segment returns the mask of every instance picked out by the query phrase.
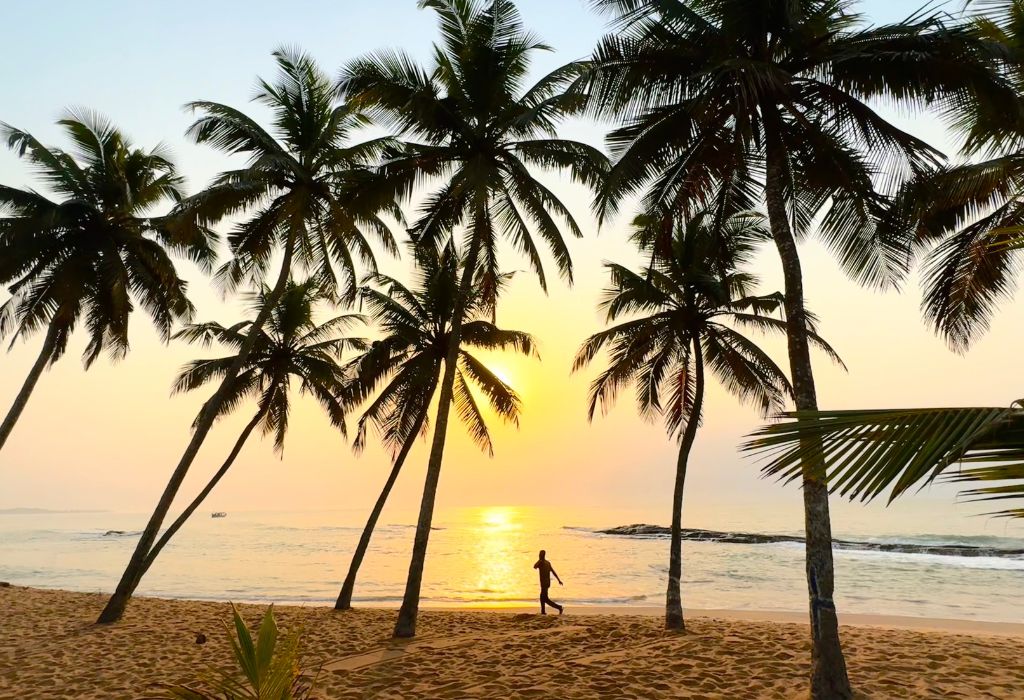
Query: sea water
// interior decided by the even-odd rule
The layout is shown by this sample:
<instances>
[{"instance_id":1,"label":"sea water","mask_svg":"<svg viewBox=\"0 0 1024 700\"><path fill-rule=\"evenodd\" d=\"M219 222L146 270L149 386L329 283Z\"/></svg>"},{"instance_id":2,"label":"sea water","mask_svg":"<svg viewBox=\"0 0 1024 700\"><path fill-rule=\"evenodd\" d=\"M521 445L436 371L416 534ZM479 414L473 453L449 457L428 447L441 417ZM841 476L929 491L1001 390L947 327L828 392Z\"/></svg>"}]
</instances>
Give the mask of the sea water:
<instances>
[{"instance_id":1,"label":"sea water","mask_svg":"<svg viewBox=\"0 0 1024 700\"><path fill-rule=\"evenodd\" d=\"M566 586L552 590L552 598L568 605L662 606L667 577L668 539L609 536L596 530L637 521L630 514L581 509L574 510L498 506L442 510L435 517L424 578L423 604L438 606L506 606L534 604L538 591L532 564L543 547ZM221 519L200 510L170 543L142 583L138 594L163 597L327 605L334 601L367 513L355 509L311 512L231 512ZM1024 621L1024 557L988 556L969 557L836 549L836 602L841 612L1014 622ZM144 515L107 512L0 513L0 579L17 585L108 592L114 586L146 519ZM684 604L689 608L788 611L804 611L806 604L802 543L755 544L684 542ZM359 574L354 601L366 605L397 605L401 599L415 527L415 513L384 513ZM1005 536L990 534L962 536L906 532L894 535L836 531L836 537L923 544L954 544L1001 548L1024 548L1020 528ZM773 534L801 534L793 531L764 530Z\"/></svg>"}]
</instances>

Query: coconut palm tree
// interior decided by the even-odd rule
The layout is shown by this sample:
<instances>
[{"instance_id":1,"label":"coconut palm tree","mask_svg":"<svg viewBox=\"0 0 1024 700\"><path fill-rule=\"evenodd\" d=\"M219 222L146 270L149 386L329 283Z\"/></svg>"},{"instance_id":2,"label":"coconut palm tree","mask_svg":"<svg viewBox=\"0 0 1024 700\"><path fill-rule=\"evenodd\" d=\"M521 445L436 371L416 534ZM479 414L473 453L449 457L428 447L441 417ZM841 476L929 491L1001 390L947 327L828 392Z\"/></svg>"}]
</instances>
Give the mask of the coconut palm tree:
<instances>
[{"instance_id":1,"label":"coconut palm tree","mask_svg":"<svg viewBox=\"0 0 1024 700\"><path fill-rule=\"evenodd\" d=\"M350 402L363 402L376 394L359 419L354 445L357 452L365 446L368 428L375 428L385 446L395 453L394 464L360 537L335 606L338 610L350 608L357 575L380 515L410 451L418 436L426 433L429 407L434 397L447 353L461 271L453 248L449 245L441 255L421 254L416 286L411 290L392 277L377 275L361 292L361 300L372 317L378 321L383 335L365 354L351 361L345 369L350 378L347 395ZM491 311L481 287L475 287L466 302L454 392L456 410L477 446L493 455L492 440L484 416L469 388L474 386L492 411L504 420L518 424L520 401L515 392L486 367L486 363L468 349L509 350L537 357L534 338L520 331L500 329L487 319ZM509 275L501 275L498 279L499 287Z\"/></svg>"},{"instance_id":2,"label":"coconut palm tree","mask_svg":"<svg viewBox=\"0 0 1024 700\"><path fill-rule=\"evenodd\" d=\"M926 144L890 124L871 106L875 100L891 100L908 109L928 105L977 111L1002 101L1005 118L1020 124L1023 111L1001 67L1000 54L965 25L938 11L921 11L901 23L871 27L862 22L852 0L595 0L593 4L615 16L615 31L602 40L593 55L592 68L578 86L589 93L593 112L627 120L607 138L618 160L597 203L604 216L612 213L623 198L641 192L644 210L668 209L689 212L725 197L741 210L764 203L783 268L790 368L797 408L814 411L817 399L811 363L797 238L815 231L857 281L883 286L904 274L908 263L907 236L884 224L888 198L903 180L933 169L941 156ZM819 459L805 462L802 480L806 526L806 565L812 626L811 692L814 698L850 698L851 694L833 599L834 582L828 497Z\"/></svg>"},{"instance_id":3,"label":"coconut palm tree","mask_svg":"<svg viewBox=\"0 0 1024 700\"><path fill-rule=\"evenodd\" d=\"M213 266L215 237L208 229L154 214L155 208L182 200L184 179L178 174L165 149L159 146L149 151L138 148L108 120L90 111L71 110L58 122L73 146L70 152L45 146L25 131L0 123L0 136L35 167L53 198L34 190L0 186L0 284L8 285L11 296L0 308L0 338L10 335L12 343L45 327L46 333L39 355L0 428L0 449L5 444L44 369L61 358L76 326L83 323L90 337L83 358L87 369L104 351L115 360L127 354L129 318L137 303L151 316L162 340L167 341L175 322L190 319L194 309L186 296L187 282L179 277L170 254L183 255L208 271Z\"/></svg>"},{"instance_id":4,"label":"coconut palm tree","mask_svg":"<svg viewBox=\"0 0 1024 700\"><path fill-rule=\"evenodd\" d=\"M390 149L381 176L408 197L415 186L426 181L439 183L425 198L410 233L421 247L440 249L449 241L461 236L465 263L454 312L425 484L408 578L394 635L402 637L414 636L424 562L456 379L457 353L461 343L463 311L475 280L484 294L494 301L499 266L496 247L504 237L526 258L546 289L546 279L532 228L544 241L564 279L572 281L572 262L557 219L576 237L582 232L564 204L530 172L529 166L566 171L576 180L593 187L601 182L608 164L598 149L554 137L557 122L582 108L582 99L563 90L581 69L576 63L557 69L530 86L525 80L533 55L548 48L524 29L514 4L508 0L422 0L419 6L433 9L439 17L442 38L428 66L421 66L408 55L394 51L379 52L351 63L343 72L339 87L345 97L381 124L406 138L401 148Z\"/></svg>"},{"instance_id":5,"label":"coconut palm tree","mask_svg":"<svg viewBox=\"0 0 1024 700\"><path fill-rule=\"evenodd\" d=\"M317 305L334 303L334 296L324 293L317 281L311 279L300 283L290 281L257 337L228 398L218 408L217 417L227 415L249 398L256 401L256 412L243 429L224 463L195 498L156 541L146 558L144 574L170 540L204 501L231 467L252 432L259 427L264 435L273 435L275 452L283 453L291 405L290 389L293 380L299 382L299 392L314 397L324 410L334 427L345 433L345 410L339 398L345 387L344 372L338 363L344 351L366 349L365 340L337 335L363 321L362 315L342 314L319 323L314 320ZM253 323L248 320L227 327L215 322L190 324L173 336L206 346L216 342L237 351L245 344ZM183 369L173 388L174 393L191 391L223 378L237 357L231 355L194 361ZM271 290L265 284L258 292L250 295L250 312L257 317L268 302Z\"/></svg>"},{"instance_id":6,"label":"coconut palm tree","mask_svg":"<svg viewBox=\"0 0 1024 700\"><path fill-rule=\"evenodd\" d=\"M260 331L284 293L294 266L305 269L327 293L340 288L350 299L356 286L357 258L372 270L375 266L369 235L388 252L396 252L396 245L381 215L401 216L392 194L378 187L372 167L388 139L349 144L353 131L366 122L350 105L336 105L333 84L309 56L284 48L273 53L280 72L275 82L259 81L255 100L271 111L273 127L269 132L250 117L233 107L209 101L192 102L188 107L202 114L187 132L197 141L230 154L244 154L249 159L243 168L222 172L207 189L181 203L181 214L205 225L244 215L227 233L231 256L216 275L228 291L248 282L261 283L278 260L266 304L254 320L231 366L224 373L220 385L193 426L193 434L160 499L99 622L112 622L120 619L175 496L224 401L231 397L233 384L256 343Z\"/></svg>"},{"instance_id":7,"label":"coconut palm tree","mask_svg":"<svg viewBox=\"0 0 1024 700\"><path fill-rule=\"evenodd\" d=\"M850 498L868 501L888 493L889 502L915 488L942 481L975 485L961 495L970 500L1012 500L1024 498L1024 400L1006 407L991 407L860 410L793 413L795 419L758 430L743 449L769 454L764 473L792 480L795 461L801 459L809 440L821 441L825 449L828 481L832 490ZM925 314L930 324L956 351L963 351L986 330L999 300L1012 292L1020 272L1020 252L1024 245L1024 129L1005 117L1005 109L986 110L981 108L956 114L955 124L965 135L965 155L989 152L991 159L948 167L907 184L894 204L895 213L912 228L919 246L937 242L924 263ZM1024 0L983 0L975 3L974 27L980 36L1005 50L1007 74L1018 93L1024 93ZM1024 508L999 510L995 516L1024 518ZM966 463L969 468L950 469Z\"/></svg>"},{"instance_id":8,"label":"coconut palm tree","mask_svg":"<svg viewBox=\"0 0 1024 700\"><path fill-rule=\"evenodd\" d=\"M770 239L761 214L741 212L723 220L709 212L701 212L686 222L677 219L666 222L639 216L633 238L643 250L649 250L652 240L663 237L669 227L669 248L639 273L612 262L605 265L612 281L601 303L609 321L622 321L590 337L582 346L574 362L573 371L587 367L602 350L609 349L608 365L591 384L588 418L592 419L599 406L607 411L622 388L634 383L640 414L649 419L661 417L670 436L679 442L672 510L671 537L665 623L667 629L684 629L680 584L682 571L681 542L682 501L689 457L702 416L707 368L739 400L755 405L764 416L782 409L793 388L772 358L739 330L745 328L786 333L786 322L767 314L782 310L782 295L754 296L757 277L743 271L760 243ZM808 336L835 357L834 353L812 330Z\"/></svg>"}]
</instances>

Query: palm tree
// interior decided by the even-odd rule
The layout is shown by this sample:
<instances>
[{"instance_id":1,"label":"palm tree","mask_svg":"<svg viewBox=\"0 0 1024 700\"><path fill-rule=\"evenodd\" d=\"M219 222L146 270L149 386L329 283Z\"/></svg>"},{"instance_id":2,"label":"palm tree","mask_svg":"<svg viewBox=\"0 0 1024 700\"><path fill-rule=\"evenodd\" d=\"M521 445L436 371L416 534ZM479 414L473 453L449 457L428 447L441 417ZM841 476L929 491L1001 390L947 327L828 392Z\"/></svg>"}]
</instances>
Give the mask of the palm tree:
<instances>
[{"instance_id":1,"label":"palm tree","mask_svg":"<svg viewBox=\"0 0 1024 700\"><path fill-rule=\"evenodd\" d=\"M347 393L349 402L362 402L377 393L359 420L353 447L358 451L365 446L369 426L375 427L385 445L396 454L391 471L364 527L334 608L350 610L356 577L382 510L417 437L425 433L429 406L434 396L448 349L460 275L460 267L452 246L439 255L422 254L417 285L411 290L396 279L379 274L372 280L376 286L363 287L360 297L371 315L379 322L383 335L364 355L351 361L345 369L351 378ZM493 412L506 421L518 424L520 397L467 349L510 350L537 357L533 337L520 331L502 330L485 318L491 310L480 288L474 288L466 301L454 393L456 409L476 444L494 455L487 423L469 387L475 386ZM506 276L499 276L499 286Z\"/></svg>"},{"instance_id":2,"label":"palm tree","mask_svg":"<svg viewBox=\"0 0 1024 700\"><path fill-rule=\"evenodd\" d=\"M908 256L905 233L880 224L889 196L904 178L925 172L937 164L939 153L886 121L871 107L874 99L891 100L908 109L929 105L977 110L1002 102L1005 117L1019 123L1024 112L1000 67L999 53L961 22L951 22L945 13L922 11L899 24L870 27L861 22L850 0L596 0L593 4L617 17L615 32L604 38L594 52L592 69L581 82L596 113L627 120L607 137L618 161L597 204L605 215L612 213L623 198L643 191L643 208L690 212L717 200L731 200L738 210L764 203L784 273L787 334L795 403L799 410L816 410L817 398L810 357L797 238L815 230L856 280L885 286L905 272ZM851 698L833 598L834 581L828 495L818 458L803 464L802 480L806 527L806 565L812 626L811 693L814 698Z\"/></svg>"},{"instance_id":3,"label":"palm tree","mask_svg":"<svg viewBox=\"0 0 1024 700\"><path fill-rule=\"evenodd\" d=\"M279 250L281 255L277 276L232 365L226 369L218 388L194 424L193 435L167 485L99 622L114 622L121 618L171 504L223 403L231 396L234 382L253 349L259 334L286 289L294 264L304 268L327 293L340 286L349 298L355 293L356 257L374 270L374 253L364 231L374 236L387 252L396 252L396 245L380 214L400 215L392 195L376 186L372 166L389 139L380 139L349 145L347 140L366 120L348 105L336 106L334 86L308 55L282 49L273 53L280 72L276 82L259 81L255 100L271 110L274 128L269 132L238 109L214 102L198 101L188 105L203 115L187 131L199 143L208 144L229 154L244 154L249 158L244 168L223 172L209 187L181 204L180 213L206 225L245 213L250 215L227 234L232 257L218 272L218 278L228 291L248 281L262 282Z\"/></svg>"},{"instance_id":4,"label":"palm tree","mask_svg":"<svg viewBox=\"0 0 1024 700\"><path fill-rule=\"evenodd\" d=\"M742 327L786 333L785 321L766 315L782 308L782 295L753 296L757 278L743 271L759 244L770 238L761 215L741 212L723 220L705 211L685 222L678 220L665 222L638 217L633 238L643 250L649 250L652 239L664 237L666 226L670 228L669 248L639 273L614 263L606 264L612 283L601 304L610 321L623 321L588 338L576 356L574 371L589 365L598 353L608 347L610 354L607 368L591 383L588 417L592 420L599 405L607 410L623 387L634 383L640 413L648 419L663 417L668 434L680 442L672 506L671 538L665 624L667 629L684 629L681 595L681 531L682 501L689 457L702 417L707 367L728 391L743 401L756 405L764 416L782 409L792 389L784 373L766 353L737 329ZM812 332L808 336L834 355L829 347Z\"/></svg>"},{"instance_id":5,"label":"palm tree","mask_svg":"<svg viewBox=\"0 0 1024 700\"><path fill-rule=\"evenodd\" d=\"M141 305L152 318L161 337L166 343L176 321L189 320L194 310L186 295L187 283L179 277L169 252L185 256L208 271L214 259L215 236L205 228L151 213L163 203L181 201L183 181L162 146L146 151L138 148L108 120L89 111L70 111L58 122L73 145L71 152L46 147L28 132L0 123L0 134L19 156L28 158L56 199L34 190L0 186L0 280L13 295L0 308L0 337L12 336L12 343L44 327L47 331L39 355L0 428L0 449L5 444L44 369L62 357L75 326L83 322L90 338L83 357L86 369L105 351L115 360L124 356L129 349L128 324L135 304Z\"/></svg>"},{"instance_id":6,"label":"palm tree","mask_svg":"<svg viewBox=\"0 0 1024 700\"><path fill-rule=\"evenodd\" d=\"M572 281L572 263L556 217L577 237L582 232L563 203L529 171L529 166L568 171L575 180L594 187L602 181L608 163L599 151L586 145L553 137L557 121L582 109L582 99L563 90L581 69L576 63L557 69L530 86L524 82L533 54L548 48L524 30L516 7L508 0L479 3L466 0L421 0L420 6L433 9L439 16L442 42L435 46L431 65L423 68L404 52L384 51L356 61L344 69L339 86L343 94L381 124L410 140L389 151L381 176L407 196L423 181L441 182L426 198L410 232L420 247L440 249L461 232L464 266L455 305L424 490L408 578L394 635L402 637L414 636L422 576L456 375L464 311L474 280L493 302L498 274L497 244L505 236L527 259L546 289L546 280L531 225L547 245L563 278Z\"/></svg>"},{"instance_id":7,"label":"palm tree","mask_svg":"<svg viewBox=\"0 0 1024 700\"><path fill-rule=\"evenodd\" d=\"M224 463L196 497L158 539L146 557L144 575L168 542L200 506L231 467L251 433L259 426L264 434L274 434L274 451L283 453L291 404L290 389L293 378L298 381L301 394L311 395L319 402L335 428L345 433L345 410L338 397L345 388L344 372L337 362L345 350L364 350L367 344L361 339L337 336L363 319L357 314L342 314L320 323L315 322L314 316L318 303L332 303L335 297L324 293L315 279L300 283L290 281L257 337L228 398L219 407L217 417L226 415L248 398L256 401L257 411L243 429ZM207 346L215 342L237 350L244 345L253 325L252 321L244 321L227 327L215 322L191 324L173 336ZM221 379L238 357L233 355L194 361L185 367L175 382L174 393L187 392ZM257 317L268 302L271 289L264 285L258 293L251 294L250 310Z\"/></svg>"},{"instance_id":8,"label":"palm tree","mask_svg":"<svg viewBox=\"0 0 1024 700\"><path fill-rule=\"evenodd\" d=\"M913 489L939 480L976 485L962 494L970 500L1011 500L1024 498L1024 399L1005 407L899 409L799 412L790 415L796 420L759 429L743 449L770 454L764 473L792 480L795 460L800 460L808 439L821 441L826 451L827 478L833 492L866 502L887 493L889 502ZM1022 165L1023 129L1005 117L1005 109L987 111L983 108L957 114L956 126L966 134L965 153L990 152L992 159L950 167L907 184L893 206L897 216L913 228L919 246L938 241L924 263L925 313L930 325L957 351L965 351L987 328L999 300L1013 291L1019 271L1020 250L1024 247L1024 169ZM983 38L1003 48L1009 77L1018 93L1024 92L1024 0L981 0L973 27ZM1024 517L1023 508L1012 508L994 514L1012 518ZM951 472L951 467L962 464L975 465Z\"/></svg>"}]
</instances>

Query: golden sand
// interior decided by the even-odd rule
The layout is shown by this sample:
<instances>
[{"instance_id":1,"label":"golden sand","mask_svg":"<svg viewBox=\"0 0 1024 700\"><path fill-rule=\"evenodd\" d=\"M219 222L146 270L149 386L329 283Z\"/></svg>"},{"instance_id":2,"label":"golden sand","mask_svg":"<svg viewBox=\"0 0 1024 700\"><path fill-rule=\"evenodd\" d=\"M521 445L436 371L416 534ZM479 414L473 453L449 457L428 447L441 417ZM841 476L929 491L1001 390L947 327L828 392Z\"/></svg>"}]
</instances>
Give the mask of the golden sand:
<instances>
[{"instance_id":1,"label":"golden sand","mask_svg":"<svg viewBox=\"0 0 1024 700\"><path fill-rule=\"evenodd\" d=\"M395 610L365 609L340 613L324 607L276 606L277 621L283 629L304 629L305 664L319 668L318 698L720 698L799 698L807 696L808 648L806 625L792 622L692 616L685 634L665 633L657 616L628 614L568 614L563 617L492 611L422 611L417 639L405 641L390 640ZM226 665L230 656L224 625L231 618L228 604L136 598L122 623L102 627L91 624L105 601L103 595L0 587L0 698L151 698L154 684L194 682L208 667ZM971 633L881 627L885 620L873 620L871 626L844 626L843 635L851 675L860 698L1024 698L1024 633L1015 625L981 627ZM239 606L251 625L257 623L264 606ZM209 639L204 645L195 644L200 631Z\"/></svg>"}]
</instances>

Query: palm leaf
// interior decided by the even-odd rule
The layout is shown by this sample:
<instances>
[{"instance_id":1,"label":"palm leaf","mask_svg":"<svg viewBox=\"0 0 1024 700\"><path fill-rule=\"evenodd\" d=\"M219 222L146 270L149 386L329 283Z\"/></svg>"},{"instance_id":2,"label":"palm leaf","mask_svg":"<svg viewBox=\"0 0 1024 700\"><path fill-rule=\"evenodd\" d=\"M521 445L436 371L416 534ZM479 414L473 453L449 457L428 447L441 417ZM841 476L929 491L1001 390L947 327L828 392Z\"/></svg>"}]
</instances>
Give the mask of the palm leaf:
<instances>
[{"instance_id":1,"label":"palm leaf","mask_svg":"<svg viewBox=\"0 0 1024 700\"><path fill-rule=\"evenodd\" d=\"M1012 468L1024 461L1024 410L1018 407L994 408L954 408L835 411L787 414L791 420L762 427L743 445L742 450L762 455L767 461L763 474L791 481L801 476L803 463L810 456L808 451L821 449L830 490L850 498L869 501L887 492L889 502L915 487L930 484L960 463L985 463L986 467L957 473L951 478L959 482L991 479L1003 474L1014 479Z\"/></svg>"}]
</instances>

